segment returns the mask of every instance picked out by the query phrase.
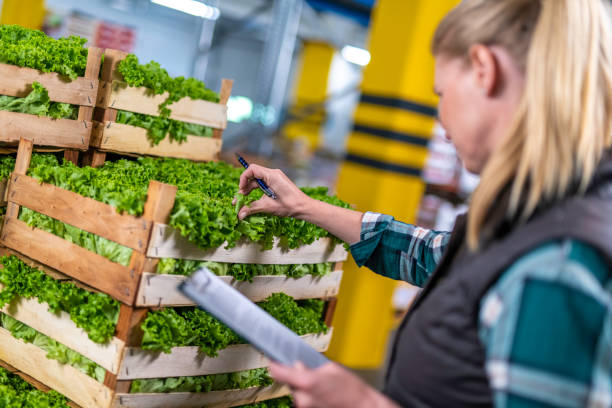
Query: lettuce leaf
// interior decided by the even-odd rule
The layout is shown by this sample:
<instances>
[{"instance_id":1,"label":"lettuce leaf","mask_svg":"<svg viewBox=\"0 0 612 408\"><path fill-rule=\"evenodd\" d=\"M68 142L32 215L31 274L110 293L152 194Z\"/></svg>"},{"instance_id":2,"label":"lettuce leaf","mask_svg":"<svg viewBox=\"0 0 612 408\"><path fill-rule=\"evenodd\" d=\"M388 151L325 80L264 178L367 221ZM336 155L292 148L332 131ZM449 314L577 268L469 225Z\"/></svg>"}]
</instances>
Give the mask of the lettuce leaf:
<instances>
[{"instance_id":1,"label":"lettuce leaf","mask_svg":"<svg viewBox=\"0 0 612 408\"><path fill-rule=\"evenodd\" d=\"M171 112L169 106L183 98L188 97L193 100L204 100L214 102L219 102L219 95L206 87L204 83L196 79L180 77L172 78L165 69L161 67L159 63L152 61L146 64L140 64L138 59L135 55L131 54L119 63L118 70L128 85L134 87L146 87L152 94L159 95L167 93L167 98L159 106L159 116L150 116L129 112L119 111L116 122L141 127L147 129L149 139L154 146L168 135L171 141L185 142L188 135L203 136L212 136L212 130L200 125L186 123L170 119Z\"/></svg>"},{"instance_id":2,"label":"lettuce leaf","mask_svg":"<svg viewBox=\"0 0 612 408\"><path fill-rule=\"evenodd\" d=\"M8 64L36 69L45 72L55 72L73 80L80 76L84 76L87 63L88 51L84 46L87 40L83 38L72 36L65 38L56 39L49 37L41 31L29 29L16 25L0 25L0 62Z\"/></svg>"},{"instance_id":3,"label":"lettuce leaf","mask_svg":"<svg viewBox=\"0 0 612 408\"><path fill-rule=\"evenodd\" d=\"M167 137L172 141L179 143L185 142L188 136L213 137L213 129L201 125L183 122L171 119L147 115L120 110L117 115L116 122L122 124L143 128L147 130L147 135L152 145L158 144Z\"/></svg>"},{"instance_id":4,"label":"lettuce leaf","mask_svg":"<svg viewBox=\"0 0 612 408\"><path fill-rule=\"evenodd\" d=\"M131 386L130 393L156 393L187 392L202 393L214 391L244 389L259 386L266 386L270 385L274 382L270 377L266 368L255 369L231 373L200 376L182 377L175 377L156 379L138 379L133 381Z\"/></svg>"},{"instance_id":5,"label":"lettuce leaf","mask_svg":"<svg viewBox=\"0 0 612 408\"><path fill-rule=\"evenodd\" d=\"M166 308L156 311L150 312L141 326L144 333L142 344L143 349L170 353L173 347L186 346L198 346L203 353L210 357L218 356L218 351L234 344L245 343L237 334L206 312L192 307L183 308ZM326 333L328 329L323 320L324 301L318 299L297 301L281 292L272 295L258 305L298 335Z\"/></svg>"},{"instance_id":6,"label":"lettuce leaf","mask_svg":"<svg viewBox=\"0 0 612 408\"><path fill-rule=\"evenodd\" d=\"M32 83L32 91L24 98L11 97L4 95L0 96L0 110L5 111L29 114L33 115L50 117L54 119L76 119L78 115L78 108L72 105L63 103L51 102L46 89L38 82Z\"/></svg>"},{"instance_id":7,"label":"lettuce leaf","mask_svg":"<svg viewBox=\"0 0 612 408\"><path fill-rule=\"evenodd\" d=\"M31 343L47 352L47 358L56 360L62 364L68 364L100 382L104 381L106 371L95 363L58 342L11 317L3 313L0 313L0 324L15 337L22 340L27 343Z\"/></svg>"},{"instance_id":8,"label":"lettuce leaf","mask_svg":"<svg viewBox=\"0 0 612 408\"><path fill-rule=\"evenodd\" d=\"M11 373L0 366L0 407L17 408L68 408L68 401L66 397L53 390L46 392L38 390L17 375Z\"/></svg>"},{"instance_id":9,"label":"lettuce leaf","mask_svg":"<svg viewBox=\"0 0 612 408\"><path fill-rule=\"evenodd\" d=\"M119 313L119 303L107 295L99 293L92 293L78 287L74 283L58 281L50 277L43 272L27 265L15 256L5 256L0 258L1 267L0 272L0 282L5 286L0 292L0 309L20 297L28 299L36 298L40 303L48 303L50 313L56 313L63 311L68 313L76 326L83 329L91 340L97 343L106 343L114 335Z\"/></svg>"},{"instance_id":10,"label":"lettuce leaf","mask_svg":"<svg viewBox=\"0 0 612 408\"><path fill-rule=\"evenodd\" d=\"M203 249L215 248L225 244L229 248L234 247L242 239L261 244L262 250L271 249L275 238L279 238L281 246L292 249L309 244L323 237L330 237L339 242L326 231L310 223L292 218L267 215L253 215L244 220L238 220L232 201L237 190L241 170L221 162L197 163L179 159L159 158L140 158L136 161L123 159L115 162L108 162L99 168L84 167L80 168L68 162L55 166L41 164L30 168L29 174L38 180L58 186L116 207L118 211L137 216L142 214L149 181L154 180L178 186L175 204L170 217L170 224L189 240ZM350 206L336 197L329 196L326 188L302 188L304 192L311 197L345 208ZM262 193L256 189L245 199L247 203L260 198Z\"/></svg>"},{"instance_id":11,"label":"lettuce leaf","mask_svg":"<svg viewBox=\"0 0 612 408\"><path fill-rule=\"evenodd\" d=\"M333 263L309 264L289 264L285 265L273 264L241 264L221 263L209 261L201 261L165 258L159 260L157 267L157 273L162 274L169 274L190 276L194 272L202 267L206 267L212 272L218 276L230 276L239 281L246 281L251 282L255 276L285 276L293 278L299 278L307 275L318 276L324 276L330 273L333 268Z\"/></svg>"},{"instance_id":12,"label":"lettuce leaf","mask_svg":"<svg viewBox=\"0 0 612 408\"><path fill-rule=\"evenodd\" d=\"M129 248L78 228L54 219L25 207L21 207L20 212L19 219L25 222L28 226L37 228L51 233L77 245L89 250L123 266L128 266L133 251Z\"/></svg>"}]
</instances>

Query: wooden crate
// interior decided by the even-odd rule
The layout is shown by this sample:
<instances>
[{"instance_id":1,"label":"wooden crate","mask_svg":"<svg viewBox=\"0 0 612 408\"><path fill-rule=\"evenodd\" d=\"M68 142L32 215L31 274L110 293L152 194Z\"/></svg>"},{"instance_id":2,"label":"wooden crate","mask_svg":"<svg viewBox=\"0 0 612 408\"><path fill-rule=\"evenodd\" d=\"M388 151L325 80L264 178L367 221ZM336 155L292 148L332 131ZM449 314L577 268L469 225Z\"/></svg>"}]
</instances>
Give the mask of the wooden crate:
<instances>
[{"instance_id":1,"label":"wooden crate","mask_svg":"<svg viewBox=\"0 0 612 408\"><path fill-rule=\"evenodd\" d=\"M287 387L276 384L266 387L257 387L241 390L216 391L205 393L178 393L154 394L150 393L134 394L127 392L118 392L101 383L72 367L47 358L46 352L34 345L15 338L5 329L0 328L0 360L25 375L27 380L31 379L40 385L42 389L46 387L56 390L83 408L156 407L172 408L197 407L230 407L288 395L290 391Z\"/></svg>"},{"instance_id":2,"label":"wooden crate","mask_svg":"<svg viewBox=\"0 0 612 408\"><path fill-rule=\"evenodd\" d=\"M154 279L141 285L141 276L145 273L153 274L159 258L197 259L223 262L273 264L287 264L341 262L347 258L347 251L340 245L332 246L330 239L322 239L311 245L292 251L286 251L277 245L271 250L263 252L258 244L250 243L241 244L232 249L203 250L190 243L167 224L174 202L177 187L153 181L150 184L143 215L139 217L117 213L114 207L46 183L41 183L26 175L32 150L32 142L21 140L15 170L12 174L6 191L7 212L0 238L0 244L31 259L111 296L127 306L137 305L138 290L156 291L156 285L165 285L167 281L176 277L163 277L166 281ZM30 227L17 217L20 205L132 249L133 251L129 266L121 265L45 231ZM315 297L329 297L330 289L339 282L339 276L333 274L326 279L303 279L299 284L312 285L312 290L318 290ZM281 276L260 281L275 286L280 285L285 278Z\"/></svg>"},{"instance_id":3,"label":"wooden crate","mask_svg":"<svg viewBox=\"0 0 612 408\"><path fill-rule=\"evenodd\" d=\"M0 95L19 97L25 97L30 92L32 82L40 82L48 91L51 101L79 105L78 120L63 119L53 119L26 114L12 112L0 111L0 142L4 145L17 145L21 137L31 139L35 145L49 146L82 150L88 150L93 127L92 116L98 93L99 83L98 78L101 61L102 49L90 47L88 56L85 76L69 81L55 73L43 73L37 70L4 64L0 64ZM74 153L68 153L67 158L74 157Z\"/></svg>"},{"instance_id":4,"label":"wooden crate","mask_svg":"<svg viewBox=\"0 0 612 408\"><path fill-rule=\"evenodd\" d=\"M103 385L82 374L75 377L70 369L42 360L30 367L31 359L20 352L36 354L31 347L9 336L0 337L0 348L12 352L0 353L0 359L62 393L77 403L86 407L133 406L199 406L209 403L213 406L232 406L287 394L287 388L272 387L202 394L184 393L169 401L168 394L128 394L133 379L202 375L266 367L268 360L249 345L232 346L219 352L219 357L209 358L200 354L197 347L176 347L170 354L152 353L140 348L143 332L139 329L150 308L194 305L174 288L185 277L155 274L159 258L170 257L240 263L286 264L336 262L335 271L325 277L292 279L282 276L257 276L252 283L234 281L228 277L223 278L254 301L261 301L274 292L284 292L298 299L313 298L327 298L326 323L330 326L342 273L340 262L346 259L347 253L341 246L332 247L329 240L322 240L308 247L288 252L277 246L273 250L262 252L257 244L242 244L231 250L204 251L191 244L166 225L174 204L176 187L156 182L150 183L144 214L140 217L118 214L113 207L48 184L42 184L26 175L33 146L31 142L21 140L15 168L7 187L7 212L0 238L0 245L6 246L5 253L13 254L57 279L70 280L87 289L106 293L121 302L116 334L105 346L93 343L82 330L75 327L66 313L52 314L47 311L47 306L36 301L22 299L2 311L73 349L103 367L107 373ZM20 205L131 248L133 253L128 267L120 265L52 234L28 226L17 218ZM327 335L305 336L305 340L321 351L327 350L331 337L331 330ZM48 364L49 378L38 376L36 367L42 364ZM74 387L62 381L63 377L80 383ZM90 387L89 394L95 401L86 398L80 394ZM58 375L66 370L71 373L68 377Z\"/></svg>"},{"instance_id":5,"label":"wooden crate","mask_svg":"<svg viewBox=\"0 0 612 408\"><path fill-rule=\"evenodd\" d=\"M198 161L209 161L217 159L222 146L222 133L227 125L227 104L232 88L233 81L224 79L220 92L220 103L184 98L168 107L172 110L171 119L207 126L214 129L212 138L193 136L188 136L184 143L171 142L166 138L153 147L147 136L147 130L137 127L116 123L117 110L124 110L159 117L158 106L167 98L167 94L153 96L147 88L128 87L117 70L118 64L128 55L124 52L106 49L105 58L97 103L98 110L90 145L95 149L89 156L87 163L96 166L104 162L105 152L182 158Z\"/></svg>"}]
</instances>

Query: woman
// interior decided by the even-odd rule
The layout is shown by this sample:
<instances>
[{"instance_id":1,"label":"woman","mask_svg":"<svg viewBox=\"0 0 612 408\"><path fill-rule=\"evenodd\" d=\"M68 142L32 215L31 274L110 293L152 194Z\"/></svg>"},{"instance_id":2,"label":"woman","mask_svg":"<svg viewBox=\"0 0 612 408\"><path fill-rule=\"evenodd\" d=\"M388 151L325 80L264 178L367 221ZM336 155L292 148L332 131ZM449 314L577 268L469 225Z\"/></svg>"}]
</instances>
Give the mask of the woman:
<instances>
[{"instance_id":1,"label":"woman","mask_svg":"<svg viewBox=\"0 0 612 408\"><path fill-rule=\"evenodd\" d=\"M257 187L252 178L263 178L278 195L277 201L265 197L239 212L240 219L258 211L300 218L317 224L347 242L357 263L385 276L426 287L400 327L392 355L384 394L375 391L333 362L317 370L272 365L273 377L293 387L296 405L300 407L465 407L480 406L513 407L612 407L612 160L609 154L612 143L612 30L607 0L464 0L439 25L433 43L440 118L468 170L481 174L481 183L473 195L467 217L460 217L451 236L396 222L391 216L340 209L305 197L280 171L251 166L240 179L240 192L245 194Z\"/></svg>"}]
</instances>

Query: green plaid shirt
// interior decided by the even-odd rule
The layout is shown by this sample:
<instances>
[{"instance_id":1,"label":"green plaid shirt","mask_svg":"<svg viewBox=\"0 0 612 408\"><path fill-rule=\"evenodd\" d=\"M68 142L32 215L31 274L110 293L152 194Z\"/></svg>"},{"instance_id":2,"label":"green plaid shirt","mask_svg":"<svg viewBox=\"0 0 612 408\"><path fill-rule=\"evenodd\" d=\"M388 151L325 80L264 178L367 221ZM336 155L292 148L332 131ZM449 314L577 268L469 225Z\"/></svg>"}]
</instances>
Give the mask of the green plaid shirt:
<instances>
[{"instance_id":1,"label":"green plaid shirt","mask_svg":"<svg viewBox=\"0 0 612 408\"><path fill-rule=\"evenodd\" d=\"M578 241L568 239L548 243L519 258L502 276L482 299L479 317L479 333L487 355L486 369L493 392L496 407L524 408L531 407L584 407L595 408L612 407L612 274L608 269L601 254L594 248ZM451 234L432 231L395 221L391 216L367 212L362 221L361 241L351 246L351 253L360 266L364 265L384 276L422 286L438 264L449 240Z\"/></svg>"}]
</instances>

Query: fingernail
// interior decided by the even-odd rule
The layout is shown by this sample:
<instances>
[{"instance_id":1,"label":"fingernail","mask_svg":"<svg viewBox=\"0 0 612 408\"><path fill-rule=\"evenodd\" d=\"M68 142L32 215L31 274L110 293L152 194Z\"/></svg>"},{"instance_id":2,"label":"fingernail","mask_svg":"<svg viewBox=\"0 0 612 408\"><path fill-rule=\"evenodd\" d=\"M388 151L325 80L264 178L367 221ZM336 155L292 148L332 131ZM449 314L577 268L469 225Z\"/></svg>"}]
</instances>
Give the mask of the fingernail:
<instances>
[{"instance_id":1,"label":"fingernail","mask_svg":"<svg viewBox=\"0 0 612 408\"><path fill-rule=\"evenodd\" d=\"M246 217L246 213L245 211L241 211L238 216L239 219L242 220Z\"/></svg>"}]
</instances>

